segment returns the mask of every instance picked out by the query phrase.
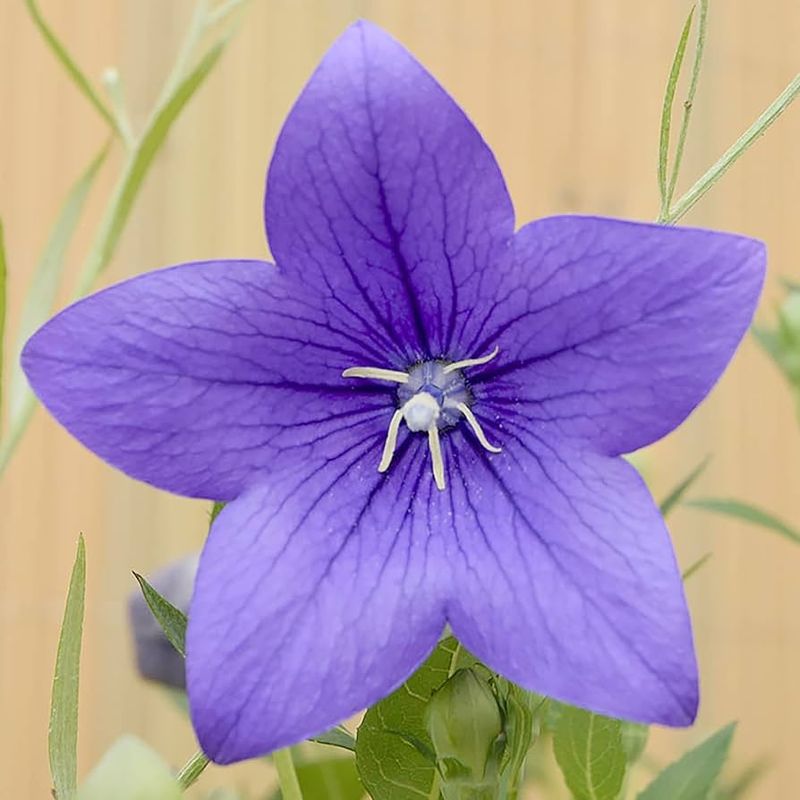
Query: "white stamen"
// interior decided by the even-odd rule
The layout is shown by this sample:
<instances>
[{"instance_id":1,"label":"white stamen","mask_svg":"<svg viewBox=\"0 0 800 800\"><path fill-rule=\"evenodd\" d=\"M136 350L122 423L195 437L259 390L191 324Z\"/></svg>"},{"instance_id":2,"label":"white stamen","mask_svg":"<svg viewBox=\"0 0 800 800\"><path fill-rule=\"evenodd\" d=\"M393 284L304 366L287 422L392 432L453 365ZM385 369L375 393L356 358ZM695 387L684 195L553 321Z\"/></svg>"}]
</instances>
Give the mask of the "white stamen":
<instances>
[{"instance_id":1,"label":"white stamen","mask_svg":"<svg viewBox=\"0 0 800 800\"><path fill-rule=\"evenodd\" d=\"M438 490L445 490L444 466L439 436L438 425L434 425L428 429L428 435L429 449L431 454L434 479Z\"/></svg>"},{"instance_id":2,"label":"white stamen","mask_svg":"<svg viewBox=\"0 0 800 800\"><path fill-rule=\"evenodd\" d=\"M468 359L452 363L444 367L443 374L446 375L458 370L480 365L487 363L496 357L499 352L499 347L495 347L491 353L482 357Z\"/></svg>"},{"instance_id":3,"label":"white stamen","mask_svg":"<svg viewBox=\"0 0 800 800\"><path fill-rule=\"evenodd\" d=\"M469 407L464 403L458 403L457 408L467 421L479 442L487 451L494 453L498 453L502 452L502 448L490 444L479 422Z\"/></svg>"},{"instance_id":4,"label":"white stamen","mask_svg":"<svg viewBox=\"0 0 800 800\"><path fill-rule=\"evenodd\" d=\"M389 425L380 463L377 470L382 473L387 471L392 461L396 446L400 424L403 418L403 413L402 409L398 409L394 413Z\"/></svg>"},{"instance_id":5,"label":"white stamen","mask_svg":"<svg viewBox=\"0 0 800 800\"><path fill-rule=\"evenodd\" d=\"M412 397L402 408L402 413L409 429L415 432L427 431L436 426L437 421L440 414L440 406L434 397L426 392L420 392Z\"/></svg>"},{"instance_id":6,"label":"white stamen","mask_svg":"<svg viewBox=\"0 0 800 800\"><path fill-rule=\"evenodd\" d=\"M387 381L403 384L407 383L409 379L409 375L404 372L388 369L372 367L352 367L343 371L342 377L349 378L362 378Z\"/></svg>"}]
</instances>

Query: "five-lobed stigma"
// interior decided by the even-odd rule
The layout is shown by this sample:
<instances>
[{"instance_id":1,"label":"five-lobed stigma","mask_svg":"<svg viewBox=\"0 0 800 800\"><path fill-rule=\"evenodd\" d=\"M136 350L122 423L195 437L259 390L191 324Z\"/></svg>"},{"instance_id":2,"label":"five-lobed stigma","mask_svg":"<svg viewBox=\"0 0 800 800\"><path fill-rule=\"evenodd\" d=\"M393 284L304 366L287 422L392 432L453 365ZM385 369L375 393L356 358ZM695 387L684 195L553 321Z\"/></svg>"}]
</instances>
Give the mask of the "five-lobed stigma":
<instances>
[{"instance_id":1,"label":"five-lobed stigma","mask_svg":"<svg viewBox=\"0 0 800 800\"><path fill-rule=\"evenodd\" d=\"M407 372L375 367L352 367L343 371L342 377L386 381L399 384L397 395L399 404L391 419L378 468L378 472L386 472L392 463L402 420L412 432L427 433L434 480L439 490L445 490L445 475L439 430L454 426L464 419L483 448L492 453L499 453L502 449L490 443L469 405L470 397L462 370L485 364L495 358L500 350L496 347L489 355L455 362L427 361L416 365Z\"/></svg>"}]
</instances>

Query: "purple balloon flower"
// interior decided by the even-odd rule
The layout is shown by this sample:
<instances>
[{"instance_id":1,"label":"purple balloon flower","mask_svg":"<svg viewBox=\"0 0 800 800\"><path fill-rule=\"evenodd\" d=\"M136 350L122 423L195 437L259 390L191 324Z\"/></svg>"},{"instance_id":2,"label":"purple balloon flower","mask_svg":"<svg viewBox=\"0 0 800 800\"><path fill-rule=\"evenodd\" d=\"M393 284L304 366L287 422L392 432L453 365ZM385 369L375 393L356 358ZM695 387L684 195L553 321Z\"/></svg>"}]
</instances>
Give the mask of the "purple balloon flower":
<instances>
[{"instance_id":1,"label":"purple balloon flower","mask_svg":"<svg viewBox=\"0 0 800 800\"><path fill-rule=\"evenodd\" d=\"M478 658L524 687L600 712L645 722L686 725L696 717L697 679L691 632L681 581L664 523L639 475L619 456L655 441L677 426L712 388L748 326L763 281L764 245L742 236L569 215L540 220L515 231L511 200L493 154L458 106L406 50L370 23L357 23L333 45L288 116L269 170L265 203L266 230L277 265L243 260L185 264L135 278L79 302L45 325L28 343L22 359L31 383L52 414L90 449L132 476L178 494L231 501L214 525L201 559L188 630L188 687L194 723L205 753L223 764L303 740L379 699L399 685L432 650L446 623Z\"/></svg>"}]
</instances>

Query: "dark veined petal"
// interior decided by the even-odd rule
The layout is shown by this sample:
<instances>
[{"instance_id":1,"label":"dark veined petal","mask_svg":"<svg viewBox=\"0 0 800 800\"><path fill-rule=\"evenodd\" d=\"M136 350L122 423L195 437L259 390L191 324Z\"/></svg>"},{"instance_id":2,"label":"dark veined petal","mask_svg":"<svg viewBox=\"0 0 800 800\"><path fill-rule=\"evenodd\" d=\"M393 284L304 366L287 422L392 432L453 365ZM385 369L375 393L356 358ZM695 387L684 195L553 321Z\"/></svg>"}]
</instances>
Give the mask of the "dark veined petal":
<instances>
[{"instance_id":1,"label":"dark veined petal","mask_svg":"<svg viewBox=\"0 0 800 800\"><path fill-rule=\"evenodd\" d=\"M519 414L560 434L578 437L603 453L617 454L634 450L658 439L676 427L708 393L727 365L751 320L763 280L766 258L763 244L750 238L703 230L652 225L610 219L568 216L545 219L529 224L516 235L512 257L498 269L498 292L470 346L477 352L498 345L501 355L474 378L500 419Z\"/></svg>"},{"instance_id":2,"label":"dark veined petal","mask_svg":"<svg viewBox=\"0 0 800 800\"><path fill-rule=\"evenodd\" d=\"M187 645L187 679L192 719L203 750L217 762L226 763L259 755L313 736L384 696L406 679L433 648L444 627L442 539L431 531L440 494L430 479L421 437L405 440L402 462L385 477L376 472L382 437L374 436L359 447L273 475L267 485L254 488L226 507L215 523L203 553L190 612Z\"/></svg>"},{"instance_id":3,"label":"dark veined petal","mask_svg":"<svg viewBox=\"0 0 800 800\"><path fill-rule=\"evenodd\" d=\"M503 453L491 457L478 447L451 449L453 503L460 511L454 522L449 560L454 576L447 616L458 639L487 665L528 689L608 715L649 723L684 726L693 722L698 700L697 673L689 620L680 577L663 520L637 472L622 459L553 448L530 428L505 439Z\"/></svg>"},{"instance_id":4,"label":"dark veined petal","mask_svg":"<svg viewBox=\"0 0 800 800\"><path fill-rule=\"evenodd\" d=\"M33 388L56 419L91 450L130 475L176 493L222 500L232 499L266 471L282 468L292 457L302 461L312 452L321 457L345 443L357 443L369 432L386 425L393 412L384 387L342 381L342 369L378 356L371 341L342 327L313 301L309 288L301 298L270 264L248 261L223 261L189 264L149 273L106 289L64 310L36 333L26 345L21 361Z\"/></svg>"},{"instance_id":5,"label":"dark veined petal","mask_svg":"<svg viewBox=\"0 0 800 800\"><path fill-rule=\"evenodd\" d=\"M485 294L491 295L491 267L507 247L513 231L513 209L501 174L492 154L473 125L439 84L400 44L372 24L360 22L349 28L328 52L291 111L276 147L267 182L264 216L271 250L282 271L304 283L324 287L330 308L345 308L355 330L371 332L392 366L404 367L418 358L447 355L455 359L475 355L460 351L461 333Z\"/></svg>"}]
</instances>

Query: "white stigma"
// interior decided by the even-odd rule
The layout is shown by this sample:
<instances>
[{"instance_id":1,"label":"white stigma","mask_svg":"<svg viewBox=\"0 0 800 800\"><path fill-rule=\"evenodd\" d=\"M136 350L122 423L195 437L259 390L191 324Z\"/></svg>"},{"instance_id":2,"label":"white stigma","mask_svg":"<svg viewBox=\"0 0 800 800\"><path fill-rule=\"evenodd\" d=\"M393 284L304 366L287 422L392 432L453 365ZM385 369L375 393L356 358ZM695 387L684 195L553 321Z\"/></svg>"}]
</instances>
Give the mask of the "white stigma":
<instances>
[{"instance_id":1,"label":"white stigma","mask_svg":"<svg viewBox=\"0 0 800 800\"><path fill-rule=\"evenodd\" d=\"M474 414L465 401L469 396L462 376L457 375L463 369L484 364L496 357L499 351L496 347L491 353L484 357L468 359L448 364L437 362L425 362L408 372L374 367L354 367L346 369L341 375L346 378L359 378L392 382L402 384L398 391L402 399L408 398L393 414L387 432L378 471L384 474L391 465L396 448L400 425L403 419L410 431L417 433L426 432L435 484L439 490L445 490L445 476L439 429L456 424L460 415L467 423L482 447L491 453L500 453L502 449L491 444ZM441 396L439 400L431 392Z\"/></svg>"}]
</instances>

